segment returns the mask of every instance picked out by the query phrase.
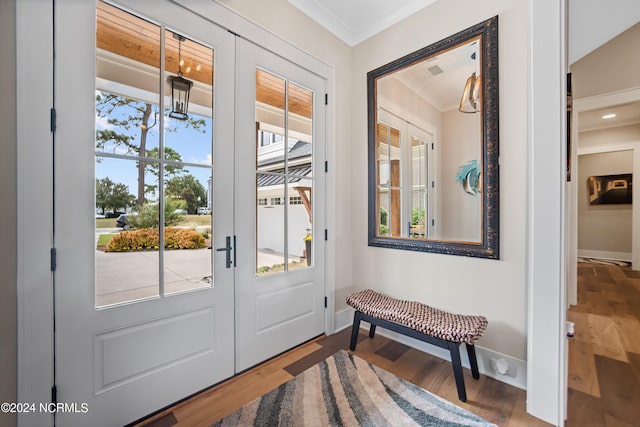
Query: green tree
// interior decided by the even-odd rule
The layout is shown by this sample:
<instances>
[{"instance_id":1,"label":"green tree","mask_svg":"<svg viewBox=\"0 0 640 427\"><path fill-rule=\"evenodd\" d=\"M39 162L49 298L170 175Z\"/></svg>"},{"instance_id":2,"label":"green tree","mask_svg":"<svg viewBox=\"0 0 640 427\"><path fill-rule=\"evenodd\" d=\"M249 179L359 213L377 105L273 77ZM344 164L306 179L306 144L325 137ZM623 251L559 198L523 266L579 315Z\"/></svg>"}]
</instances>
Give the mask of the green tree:
<instances>
[{"instance_id":1,"label":"green tree","mask_svg":"<svg viewBox=\"0 0 640 427\"><path fill-rule=\"evenodd\" d=\"M164 167L165 185L175 176L180 175L184 172L184 167L180 165L170 164L166 164ZM175 150L169 147L164 147L165 159L180 162L182 161L180 154ZM147 170L151 172L155 177L155 183L159 182L159 163L147 163ZM157 184L145 184L145 192L155 194L157 189ZM159 157L159 148L155 147L148 151L148 157L157 158Z\"/></svg>"},{"instance_id":2,"label":"green tree","mask_svg":"<svg viewBox=\"0 0 640 427\"><path fill-rule=\"evenodd\" d=\"M168 180L165 187L165 192L168 197L175 200L184 200L187 205L187 210L189 214L193 214L197 213L197 207L205 205L207 198L207 193L205 188L192 174L181 176L176 176Z\"/></svg>"},{"instance_id":3,"label":"green tree","mask_svg":"<svg viewBox=\"0 0 640 427\"><path fill-rule=\"evenodd\" d=\"M122 183L117 183L113 185L111 194L109 198L109 207L111 207L114 213L118 210L126 210L127 206L132 206L136 201L136 197L132 194L129 193L129 187Z\"/></svg>"},{"instance_id":4,"label":"green tree","mask_svg":"<svg viewBox=\"0 0 640 427\"><path fill-rule=\"evenodd\" d=\"M96 191L95 200L96 208L100 208L103 215L108 206L108 200L109 194L111 189L114 184L108 177L101 179L96 179Z\"/></svg>"},{"instance_id":5,"label":"green tree","mask_svg":"<svg viewBox=\"0 0 640 427\"><path fill-rule=\"evenodd\" d=\"M100 151L112 150L120 152L124 149L127 154L145 157L152 157L152 152L147 149L147 139L149 131L158 125L159 109L157 105L105 92L99 92L96 96L96 114L98 118L106 119L108 129L100 129L96 131L96 149ZM144 203L144 196L146 192L145 179L148 164L144 161L138 161L138 189L137 204L141 207ZM204 133L205 120L188 118L182 125ZM166 127L165 132L175 132L177 127Z\"/></svg>"},{"instance_id":6,"label":"green tree","mask_svg":"<svg viewBox=\"0 0 640 427\"><path fill-rule=\"evenodd\" d=\"M109 177L107 177L100 179L96 179L96 207L101 209L103 214L104 214L106 210L110 209L114 212L120 209L124 210L135 202L135 196L129 193L129 188L125 184L113 182Z\"/></svg>"}]
</instances>

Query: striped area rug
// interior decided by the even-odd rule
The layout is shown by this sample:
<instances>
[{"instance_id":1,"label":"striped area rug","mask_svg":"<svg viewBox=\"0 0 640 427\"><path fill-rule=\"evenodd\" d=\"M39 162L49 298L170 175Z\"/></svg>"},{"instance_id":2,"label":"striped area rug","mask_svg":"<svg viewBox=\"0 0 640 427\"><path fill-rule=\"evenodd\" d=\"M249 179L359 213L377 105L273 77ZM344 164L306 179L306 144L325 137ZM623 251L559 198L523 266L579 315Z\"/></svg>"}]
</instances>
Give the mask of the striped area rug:
<instances>
[{"instance_id":1,"label":"striped area rug","mask_svg":"<svg viewBox=\"0 0 640 427\"><path fill-rule=\"evenodd\" d=\"M249 403L230 415L217 422L213 426L420 426L452 427L457 426L496 426L487 421L406 381L343 350L308 369L276 389Z\"/></svg>"}]
</instances>

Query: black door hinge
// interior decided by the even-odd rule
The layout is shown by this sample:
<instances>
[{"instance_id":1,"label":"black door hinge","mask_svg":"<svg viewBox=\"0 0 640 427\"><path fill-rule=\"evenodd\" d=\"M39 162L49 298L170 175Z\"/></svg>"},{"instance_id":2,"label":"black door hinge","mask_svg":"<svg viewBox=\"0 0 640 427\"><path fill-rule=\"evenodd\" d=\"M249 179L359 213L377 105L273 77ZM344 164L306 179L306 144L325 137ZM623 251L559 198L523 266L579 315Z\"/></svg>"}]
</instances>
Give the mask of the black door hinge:
<instances>
[{"instance_id":1,"label":"black door hinge","mask_svg":"<svg viewBox=\"0 0 640 427\"><path fill-rule=\"evenodd\" d=\"M436 220L432 219L432 226L435 226L435 221Z\"/></svg>"},{"instance_id":2,"label":"black door hinge","mask_svg":"<svg viewBox=\"0 0 640 427\"><path fill-rule=\"evenodd\" d=\"M325 241L329 240L328 239L328 230L326 229L323 231L325 232L325 236L323 237L325 237Z\"/></svg>"},{"instance_id":3,"label":"black door hinge","mask_svg":"<svg viewBox=\"0 0 640 427\"><path fill-rule=\"evenodd\" d=\"M56 404L57 404L57 388L55 384L54 384L51 389L51 403Z\"/></svg>"},{"instance_id":4,"label":"black door hinge","mask_svg":"<svg viewBox=\"0 0 640 427\"><path fill-rule=\"evenodd\" d=\"M50 261L51 271L54 272L56 271L57 265L57 253L56 248L51 248L50 253Z\"/></svg>"},{"instance_id":5,"label":"black door hinge","mask_svg":"<svg viewBox=\"0 0 640 427\"><path fill-rule=\"evenodd\" d=\"M328 300L326 296L324 298L324 307L327 308L328 306Z\"/></svg>"},{"instance_id":6,"label":"black door hinge","mask_svg":"<svg viewBox=\"0 0 640 427\"><path fill-rule=\"evenodd\" d=\"M325 161L325 173L329 172L328 171L328 161Z\"/></svg>"},{"instance_id":7,"label":"black door hinge","mask_svg":"<svg viewBox=\"0 0 640 427\"><path fill-rule=\"evenodd\" d=\"M51 132L55 132L56 130L56 110L53 108L51 108L50 111L50 128Z\"/></svg>"},{"instance_id":8,"label":"black door hinge","mask_svg":"<svg viewBox=\"0 0 640 427\"><path fill-rule=\"evenodd\" d=\"M431 144L432 150L434 150L434 143Z\"/></svg>"},{"instance_id":9,"label":"black door hinge","mask_svg":"<svg viewBox=\"0 0 640 427\"><path fill-rule=\"evenodd\" d=\"M328 105L328 95L326 92L325 97L325 105Z\"/></svg>"}]
</instances>

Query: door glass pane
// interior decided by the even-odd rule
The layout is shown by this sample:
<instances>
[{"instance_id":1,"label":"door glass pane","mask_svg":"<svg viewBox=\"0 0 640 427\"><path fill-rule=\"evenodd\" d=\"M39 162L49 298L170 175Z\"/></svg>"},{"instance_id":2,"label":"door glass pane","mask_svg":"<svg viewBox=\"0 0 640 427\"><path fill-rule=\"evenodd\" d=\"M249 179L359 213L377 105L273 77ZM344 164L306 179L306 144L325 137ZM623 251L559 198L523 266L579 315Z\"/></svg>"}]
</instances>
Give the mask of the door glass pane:
<instances>
[{"instance_id":1,"label":"door glass pane","mask_svg":"<svg viewBox=\"0 0 640 427\"><path fill-rule=\"evenodd\" d=\"M313 182L313 92L292 82L288 82L287 89L287 134L290 139L296 141L289 151L287 157L287 233L288 245L287 252L289 269L295 269L304 268L312 265L313 229L313 211L312 206Z\"/></svg>"},{"instance_id":2,"label":"door glass pane","mask_svg":"<svg viewBox=\"0 0 640 427\"><path fill-rule=\"evenodd\" d=\"M402 185L401 181L402 171L401 166L402 148L401 150L402 139L400 131L384 123L378 123L378 139L377 146L378 172L377 176L378 186L378 201L380 220L378 230L378 235L387 235L399 237L401 234L401 205L402 193L401 189Z\"/></svg>"},{"instance_id":3,"label":"door glass pane","mask_svg":"<svg viewBox=\"0 0 640 427\"><path fill-rule=\"evenodd\" d=\"M168 294L210 286L213 282L212 259L212 215L213 210L211 188L213 173L212 143L213 139L212 112L213 92L213 50L182 35L165 30L165 73L164 158L164 242L163 261L164 293ZM190 85L187 110L182 100L170 83L175 78L185 79Z\"/></svg>"},{"instance_id":4,"label":"door glass pane","mask_svg":"<svg viewBox=\"0 0 640 427\"><path fill-rule=\"evenodd\" d=\"M257 69L256 74L256 155L257 161L256 196L256 219L257 225L256 240L256 274L263 275L311 266L311 250L306 250L312 239L312 218L311 199L313 183L312 162L313 143L312 139L313 93L305 88L265 71Z\"/></svg>"},{"instance_id":5,"label":"door glass pane","mask_svg":"<svg viewBox=\"0 0 640 427\"><path fill-rule=\"evenodd\" d=\"M290 142L285 142L285 90L286 80L262 70L256 69L256 112L257 168L261 171L272 171L277 168L284 169L285 152Z\"/></svg>"},{"instance_id":6,"label":"door glass pane","mask_svg":"<svg viewBox=\"0 0 640 427\"><path fill-rule=\"evenodd\" d=\"M285 199L283 195L284 183L284 173L276 174L257 173L257 189L258 199L256 205L257 237L256 246L256 272L258 276L284 271L285 249L284 234L285 216Z\"/></svg>"},{"instance_id":7,"label":"door glass pane","mask_svg":"<svg viewBox=\"0 0 640 427\"><path fill-rule=\"evenodd\" d=\"M212 244L212 152L213 130L212 118L213 50L209 48L108 4L98 1L96 43L96 263L96 307L212 286ZM178 116L172 108L176 92L170 81L177 77L188 83L189 95L180 94L182 114ZM165 63L161 68L160 59L164 48ZM164 84L164 99L160 97L160 84ZM115 226L120 213L125 214Z\"/></svg>"},{"instance_id":8,"label":"door glass pane","mask_svg":"<svg viewBox=\"0 0 640 427\"><path fill-rule=\"evenodd\" d=\"M164 198L165 202L164 255L164 286L165 294L169 294L182 291L211 286L212 282L212 252L211 248L212 234L212 218L211 211L207 207L209 181L211 183L210 168L189 166L180 169L180 173L165 171Z\"/></svg>"},{"instance_id":9,"label":"door glass pane","mask_svg":"<svg viewBox=\"0 0 640 427\"><path fill-rule=\"evenodd\" d=\"M422 139L412 135L411 139L412 193L412 204L410 233L410 237L415 238L426 238L426 222L427 218L426 201L428 168L427 155L427 143Z\"/></svg>"},{"instance_id":10,"label":"door glass pane","mask_svg":"<svg viewBox=\"0 0 640 427\"><path fill-rule=\"evenodd\" d=\"M256 69L256 170L256 221L257 225L256 240L256 275L264 275L285 270L285 222L286 198L285 191L286 163L285 154L290 142L286 140L285 117L286 95L286 80L265 71Z\"/></svg>"},{"instance_id":11,"label":"door glass pane","mask_svg":"<svg viewBox=\"0 0 640 427\"><path fill-rule=\"evenodd\" d=\"M210 48L171 31L165 30L165 76L181 76L192 83L189 95L189 109L186 119L182 120L174 114L176 98L172 101L172 88L167 78L165 78L165 129L164 142L166 159L211 165L212 144L211 125L212 110L213 64L213 52Z\"/></svg>"},{"instance_id":12,"label":"door glass pane","mask_svg":"<svg viewBox=\"0 0 640 427\"><path fill-rule=\"evenodd\" d=\"M289 184L288 213L288 263L289 269L295 269L307 267L312 265L313 230L312 227L312 205L313 183L312 179L300 179L295 176L291 176Z\"/></svg>"},{"instance_id":13,"label":"door glass pane","mask_svg":"<svg viewBox=\"0 0 640 427\"><path fill-rule=\"evenodd\" d=\"M137 188L138 166L136 160L97 157L96 168L96 272L95 305L99 307L152 297L159 295L159 255L157 250L158 232L158 210L149 209L137 210ZM155 177L147 177L147 182L155 186L157 182Z\"/></svg>"},{"instance_id":14,"label":"door glass pane","mask_svg":"<svg viewBox=\"0 0 640 427\"><path fill-rule=\"evenodd\" d=\"M158 159L159 133L160 33L160 27L105 3L98 2L96 25L96 151L96 290L96 307L159 296L159 254L153 247L158 238L158 211L142 211L141 208L156 197L159 162L147 159Z\"/></svg>"}]
</instances>

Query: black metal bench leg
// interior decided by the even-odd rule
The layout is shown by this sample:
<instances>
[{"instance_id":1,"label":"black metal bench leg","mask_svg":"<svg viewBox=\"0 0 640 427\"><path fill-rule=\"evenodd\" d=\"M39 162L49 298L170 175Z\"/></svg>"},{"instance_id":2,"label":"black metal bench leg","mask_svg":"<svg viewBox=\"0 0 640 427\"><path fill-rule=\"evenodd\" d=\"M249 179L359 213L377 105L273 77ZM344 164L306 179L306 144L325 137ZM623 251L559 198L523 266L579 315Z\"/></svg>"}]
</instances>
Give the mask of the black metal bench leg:
<instances>
[{"instance_id":1,"label":"black metal bench leg","mask_svg":"<svg viewBox=\"0 0 640 427\"><path fill-rule=\"evenodd\" d=\"M375 333L376 329L376 325L372 323L370 323L369 336L369 338L374 338Z\"/></svg>"},{"instance_id":2,"label":"black metal bench leg","mask_svg":"<svg viewBox=\"0 0 640 427\"><path fill-rule=\"evenodd\" d=\"M466 345L471 370L473 378L475 379L479 379L479 372L477 363L477 359L475 350L475 346L467 343L465 343Z\"/></svg>"},{"instance_id":3,"label":"black metal bench leg","mask_svg":"<svg viewBox=\"0 0 640 427\"><path fill-rule=\"evenodd\" d=\"M463 374L459 349L459 344L451 342L449 342L448 345L450 352L456 384L459 399L463 402L466 402L466 393Z\"/></svg>"},{"instance_id":4,"label":"black metal bench leg","mask_svg":"<svg viewBox=\"0 0 640 427\"><path fill-rule=\"evenodd\" d=\"M361 318L361 314L359 311L355 311L354 316L354 318L352 328L350 344L350 350L353 351L355 350L357 343L358 336L359 332Z\"/></svg>"}]
</instances>

